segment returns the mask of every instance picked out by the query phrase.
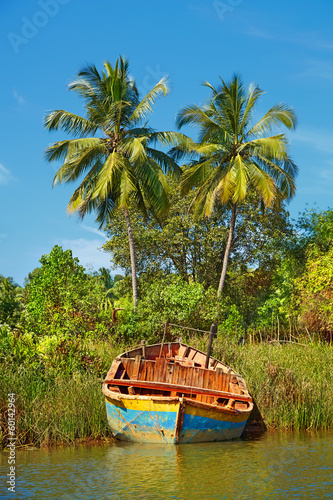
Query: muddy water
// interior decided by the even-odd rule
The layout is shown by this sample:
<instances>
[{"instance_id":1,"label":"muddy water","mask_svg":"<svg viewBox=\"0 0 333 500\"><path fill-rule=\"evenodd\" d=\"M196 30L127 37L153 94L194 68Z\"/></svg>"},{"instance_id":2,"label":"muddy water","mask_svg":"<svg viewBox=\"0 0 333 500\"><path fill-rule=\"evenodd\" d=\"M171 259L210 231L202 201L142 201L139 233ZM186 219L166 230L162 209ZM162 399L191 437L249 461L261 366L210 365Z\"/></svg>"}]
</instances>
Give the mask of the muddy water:
<instances>
[{"instance_id":1,"label":"muddy water","mask_svg":"<svg viewBox=\"0 0 333 500\"><path fill-rule=\"evenodd\" d=\"M107 445L54 448L48 450L16 451L16 494L7 491L5 477L8 472L7 455L2 452L0 469L1 473L0 498L25 499L68 499L75 500L96 499L100 500L109 499L192 499L278 499L333 499L333 433L296 435L284 434L267 434L260 437L221 443L178 445L139 445L116 442Z\"/></svg>"}]
</instances>

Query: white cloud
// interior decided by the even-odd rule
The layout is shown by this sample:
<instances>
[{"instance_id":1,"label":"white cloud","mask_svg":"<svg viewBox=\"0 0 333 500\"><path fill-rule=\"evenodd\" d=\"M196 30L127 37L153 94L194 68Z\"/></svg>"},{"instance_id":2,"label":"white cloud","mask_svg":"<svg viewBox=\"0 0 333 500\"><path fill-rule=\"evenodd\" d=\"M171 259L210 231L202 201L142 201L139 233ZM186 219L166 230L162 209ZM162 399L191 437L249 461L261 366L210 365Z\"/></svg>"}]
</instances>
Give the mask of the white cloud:
<instances>
[{"instance_id":1,"label":"white cloud","mask_svg":"<svg viewBox=\"0 0 333 500\"><path fill-rule=\"evenodd\" d=\"M82 265L86 268L90 268L91 267L97 270L101 267L109 268L112 266L110 253L105 252L102 250L100 250L101 244L101 240L93 239L95 240L89 240L82 238L75 240L63 240L58 243L60 245L65 249L71 249L72 251L73 257L77 257Z\"/></svg>"},{"instance_id":2,"label":"white cloud","mask_svg":"<svg viewBox=\"0 0 333 500\"><path fill-rule=\"evenodd\" d=\"M325 184L333 184L333 166L331 170L329 170L325 169L319 172L319 177L323 180Z\"/></svg>"},{"instance_id":3,"label":"white cloud","mask_svg":"<svg viewBox=\"0 0 333 500\"><path fill-rule=\"evenodd\" d=\"M329 153L331 156L333 153L333 130L313 130L305 128L300 128L292 134L291 140L304 143L322 153Z\"/></svg>"},{"instance_id":4,"label":"white cloud","mask_svg":"<svg viewBox=\"0 0 333 500\"><path fill-rule=\"evenodd\" d=\"M11 175L10 171L1 164L0 165L0 185L5 185L9 183L10 181L14 179L15 178Z\"/></svg>"},{"instance_id":5,"label":"white cloud","mask_svg":"<svg viewBox=\"0 0 333 500\"><path fill-rule=\"evenodd\" d=\"M303 69L297 76L301 78L313 78L325 80L333 81L333 64L331 60L306 59L303 65Z\"/></svg>"},{"instance_id":6,"label":"white cloud","mask_svg":"<svg viewBox=\"0 0 333 500\"><path fill-rule=\"evenodd\" d=\"M99 230L96 228L89 226L88 226L84 224L80 224L80 227L85 230L92 233L96 234L106 239L106 236L104 232Z\"/></svg>"},{"instance_id":7,"label":"white cloud","mask_svg":"<svg viewBox=\"0 0 333 500\"><path fill-rule=\"evenodd\" d=\"M19 104L21 104L25 103L25 99L14 89L13 91L13 95L16 100Z\"/></svg>"},{"instance_id":8,"label":"white cloud","mask_svg":"<svg viewBox=\"0 0 333 500\"><path fill-rule=\"evenodd\" d=\"M269 31L258 30L256 27L251 27L247 30L247 34L254 37L298 44L298 45L302 45L312 49L320 50L324 50L329 52L333 52L333 43L331 40L327 40L320 38L316 32L305 32L297 34L288 33L288 32L276 34L273 34L273 30L269 32Z\"/></svg>"}]
</instances>

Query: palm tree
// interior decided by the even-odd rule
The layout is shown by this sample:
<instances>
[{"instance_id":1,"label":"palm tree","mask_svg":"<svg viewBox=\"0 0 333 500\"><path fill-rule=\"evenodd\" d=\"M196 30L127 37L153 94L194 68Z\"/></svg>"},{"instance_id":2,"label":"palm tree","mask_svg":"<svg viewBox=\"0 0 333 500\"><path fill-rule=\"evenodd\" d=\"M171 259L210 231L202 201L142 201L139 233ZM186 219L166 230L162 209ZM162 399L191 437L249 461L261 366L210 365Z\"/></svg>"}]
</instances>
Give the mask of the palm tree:
<instances>
[{"instance_id":1,"label":"palm tree","mask_svg":"<svg viewBox=\"0 0 333 500\"><path fill-rule=\"evenodd\" d=\"M45 154L48 161L64 161L55 176L53 185L60 183L74 182L81 178L79 185L71 197L67 209L70 214L75 213L82 219L90 211L96 211L96 220L101 228L110 215L112 208L120 208L123 212L127 227L131 261L134 310L137 303L137 285L135 253L129 209L131 203L145 213L148 206L157 215L168 208L168 185L164 173L171 171L179 176L180 170L177 164L170 156L156 148L156 142L164 146L176 145L183 135L176 132L156 132L147 126L145 121L156 99L161 96L166 96L168 89L166 78L162 78L141 101L134 80L130 77L128 61L120 56L113 68L109 62L105 62L103 71L99 73L95 66L89 65L81 70L74 81L69 86L69 90L77 92L83 99L86 116L82 117L63 110L52 111L45 116L44 125L49 130L61 130L70 134L75 138L53 143L46 150Z\"/></svg>"},{"instance_id":2,"label":"palm tree","mask_svg":"<svg viewBox=\"0 0 333 500\"><path fill-rule=\"evenodd\" d=\"M225 280L229 255L232 246L238 206L245 198L248 190L254 190L263 206L269 207L285 199L289 200L295 194L295 179L298 169L287 154L288 140L283 133L270 134L276 126L285 126L291 130L296 126L296 119L294 111L284 104L275 105L255 124L251 124L255 106L264 92L257 86L252 84L246 90L240 78L236 74L228 84L220 78L221 84L216 88L207 82L203 84L211 90L211 96L207 104L201 107L194 105L183 108L177 116L177 123L179 128L185 125L192 125L198 127L199 131L198 143L188 142L173 148L173 157L178 159L186 154L190 156L190 162L184 169L181 181L181 189L185 193L194 187L199 187L193 202L196 212L210 216L218 198L223 204L231 203L231 219L217 296L220 301Z\"/></svg>"}]
</instances>

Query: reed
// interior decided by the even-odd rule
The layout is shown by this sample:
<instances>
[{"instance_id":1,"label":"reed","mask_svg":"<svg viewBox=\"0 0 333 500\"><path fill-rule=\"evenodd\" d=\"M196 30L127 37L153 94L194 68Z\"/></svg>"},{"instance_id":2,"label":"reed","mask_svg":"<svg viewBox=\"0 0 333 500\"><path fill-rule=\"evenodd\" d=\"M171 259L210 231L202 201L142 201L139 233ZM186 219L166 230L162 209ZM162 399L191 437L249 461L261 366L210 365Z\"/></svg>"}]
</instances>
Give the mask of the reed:
<instances>
[{"instance_id":1,"label":"reed","mask_svg":"<svg viewBox=\"0 0 333 500\"><path fill-rule=\"evenodd\" d=\"M1 423L0 438L2 445L7 445L7 407L8 393L16 393L16 406L17 446L31 444L37 446L58 443L73 443L78 440L111 438L106 416L104 400L101 390L101 381L115 356L127 348L119 345L111 347L109 342L86 342L85 350L84 370L69 373L51 366L50 370L38 371L34 366L3 364L0 382L0 397ZM325 429L333 427L333 380L331 372L333 350L330 344L309 343L304 346L295 344L247 344L242 346L224 338L217 338L214 342L212 355L231 366L244 377L250 393L254 399L257 411L252 414L256 420L259 414L268 429L301 429ZM205 352L207 337L201 334L184 340ZM89 369L89 360L100 360Z\"/></svg>"},{"instance_id":2,"label":"reed","mask_svg":"<svg viewBox=\"0 0 333 500\"><path fill-rule=\"evenodd\" d=\"M8 370L2 379L0 388L1 394L1 412L3 416L1 424L1 440L3 445L7 444L6 407L7 394L13 391L16 395L16 416L17 446L32 444L36 446L62 442L71 444L80 439L95 439L108 437L110 434L105 416L105 406L101 393L101 382L97 380L95 375L89 374L75 373L70 377L59 374L50 379L41 376L28 369L22 369L18 371Z\"/></svg>"},{"instance_id":3,"label":"reed","mask_svg":"<svg viewBox=\"0 0 333 500\"><path fill-rule=\"evenodd\" d=\"M326 343L308 343L304 345L294 344L248 344L244 346L235 345L218 338L215 345L214 355L231 366L245 378L249 391L254 399L257 408L265 425L269 428L306 430L325 429L333 427L333 379L331 375L333 350L331 345Z\"/></svg>"}]
</instances>

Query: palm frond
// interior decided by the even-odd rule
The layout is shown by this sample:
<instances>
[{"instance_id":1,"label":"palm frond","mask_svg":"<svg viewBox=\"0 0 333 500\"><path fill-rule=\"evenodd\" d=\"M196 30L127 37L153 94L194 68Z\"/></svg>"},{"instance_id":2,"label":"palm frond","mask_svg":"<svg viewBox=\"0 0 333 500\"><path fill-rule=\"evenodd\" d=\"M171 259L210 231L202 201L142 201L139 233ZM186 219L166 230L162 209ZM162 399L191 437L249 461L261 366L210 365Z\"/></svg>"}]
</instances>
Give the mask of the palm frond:
<instances>
[{"instance_id":1,"label":"palm frond","mask_svg":"<svg viewBox=\"0 0 333 500\"><path fill-rule=\"evenodd\" d=\"M169 90L167 84L167 78L163 77L146 95L137 106L134 110L132 114L129 118L129 122L136 123L146 118L149 113L152 112L152 108L157 98L161 97L161 96L165 97Z\"/></svg>"},{"instance_id":2,"label":"palm frond","mask_svg":"<svg viewBox=\"0 0 333 500\"><path fill-rule=\"evenodd\" d=\"M248 163L249 176L253 185L261 200L264 206L268 207L272 206L276 196L277 192L277 187L275 181L270 174L266 172L258 162L254 161Z\"/></svg>"},{"instance_id":3,"label":"palm frond","mask_svg":"<svg viewBox=\"0 0 333 500\"><path fill-rule=\"evenodd\" d=\"M247 168L245 162L239 154L233 159L233 166L231 170L234 176L234 182L235 186L232 198L233 203L241 203L245 199L247 191L248 184L248 180Z\"/></svg>"},{"instance_id":4,"label":"palm frond","mask_svg":"<svg viewBox=\"0 0 333 500\"><path fill-rule=\"evenodd\" d=\"M134 137L128 137L123 140L119 146L119 150L128 158L130 162L136 163L137 162L142 163L147 161L147 153L145 145L147 141L147 137L143 136L138 138Z\"/></svg>"},{"instance_id":5,"label":"palm frond","mask_svg":"<svg viewBox=\"0 0 333 500\"><path fill-rule=\"evenodd\" d=\"M176 124L179 129L185 125L191 125L201 127L203 127L214 130L215 128L219 128L219 124L210 117L208 115L203 109L196 105L193 105L182 108L177 115L176 120Z\"/></svg>"},{"instance_id":6,"label":"palm frond","mask_svg":"<svg viewBox=\"0 0 333 500\"><path fill-rule=\"evenodd\" d=\"M284 134L279 134L277 135L263 138L255 139L243 144L241 151L246 151L246 153L255 155L259 154L268 158L272 159L281 160L286 160L288 155L287 150L288 141Z\"/></svg>"},{"instance_id":7,"label":"palm frond","mask_svg":"<svg viewBox=\"0 0 333 500\"><path fill-rule=\"evenodd\" d=\"M70 143L68 147L67 154L64 163L57 172L54 178L53 185L69 182L72 182L76 180L88 169L93 165L101 162L106 155L106 149L104 143L99 142L98 144L92 144L89 148L89 145L81 149L77 148L77 146Z\"/></svg>"},{"instance_id":8,"label":"palm frond","mask_svg":"<svg viewBox=\"0 0 333 500\"><path fill-rule=\"evenodd\" d=\"M98 129L98 125L92 121L75 114L67 112L63 110L56 110L47 114L44 119L44 125L46 129L50 130L62 130L69 133L73 135L82 137L88 134L94 135Z\"/></svg>"},{"instance_id":9,"label":"palm frond","mask_svg":"<svg viewBox=\"0 0 333 500\"><path fill-rule=\"evenodd\" d=\"M293 129L296 127L297 121L296 115L294 110L290 107L284 104L279 104L274 106L265 114L263 118L256 123L247 133L247 137L256 136L261 136L270 133L274 128L283 125L289 129Z\"/></svg>"},{"instance_id":10,"label":"palm frond","mask_svg":"<svg viewBox=\"0 0 333 500\"><path fill-rule=\"evenodd\" d=\"M114 194L119 192L122 175L124 170L129 170L128 163L127 159L123 157L119 152L113 151L106 159L100 171L97 180L96 178L94 197L104 200L110 192Z\"/></svg>"},{"instance_id":11,"label":"palm frond","mask_svg":"<svg viewBox=\"0 0 333 500\"><path fill-rule=\"evenodd\" d=\"M144 187L145 197L150 205L156 213L160 214L166 211L168 207L168 193L169 187L167 179L161 170L160 166L156 161L151 158L149 158L148 162L144 165L137 169L137 178L141 186Z\"/></svg>"},{"instance_id":12,"label":"palm frond","mask_svg":"<svg viewBox=\"0 0 333 500\"><path fill-rule=\"evenodd\" d=\"M289 200L294 196L296 190L295 179L295 175L294 175L296 165L290 160L283 162L273 161L263 156L257 155L257 159L256 163L260 165L261 169L265 171L274 181L276 186L280 191L283 198Z\"/></svg>"},{"instance_id":13,"label":"palm frond","mask_svg":"<svg viewBox=\"0 0 333 500\"><path fill-rule=\"evenodd\" d=\"M251 84L248 89L247 92L247 97L246 101L243 115L242 120L240 125L240 129L241 131L245 131L250 120L251 120L252 116L252 111L255 106L264 92L260 89L258 85Z\"/></svg>"},{"instance_id":14,"label":"palm frond","mask_svg":"<svg viewBox=\"0 0 333 500\"><path fill-rule=\"evenodd\" d=\"M52 162L52 161L65 160L68 155L69 150L74 155L86 149L90 149L101 144L101 139L97 138L83 138L79 139L73 139L56 142L48 146L44 152L44 156L47 161Z\"/></svg>"},{"instance_id":15,"label":"palm frond","mask_svg":"<svg viewBox=\"0 0 333 500\"><path fill-rule=\"evenodd\" d=\"M123 169L121 173L121 177L118 190L119 192L117 200L117 206L124 209L128 209L130 198L132 194L136 192L136 180L133 174L130 170Z\"/></svg>"},{"instance_id":16,"label":"palm frond","mask_svg":"<svg viewBox=\"0 0 333 500\"><path fill-rule=\"evenodd\" d=\"M203 184L207 181L214 168L214 163L209 159L205 161L200 161L192 162L189 166L185 168L182 174L180 184L180 190L182 194L186 194L193 188Z\"/></svg>"},{"instance_id":17,"label":"palm frond","mask_svg":"<svg viewBox=\"0 0 333 500\"><path fill-rule=\"evenodd\" d=\"M99 229L102 229L109 216L111 212L115 207L116 205L111 195L108 195L107 197L102 200L99 200L99 201L94 208L95 214L96 212L96 217L95 221L99 224Z\"/></svg>"},{"instance_id":18,"label":"palm frond","mask_svg":"<svg viewBox=\"0 0 333 500\"><path fill-rule=\"evenodd\" d=\"M181 174L181 170L177 163L170 155L163 152L154 148L146 147L146 151L148 156L152 158L162 169L164 173L173 172L179 178Z\"/></svg>"}]
</instances>

